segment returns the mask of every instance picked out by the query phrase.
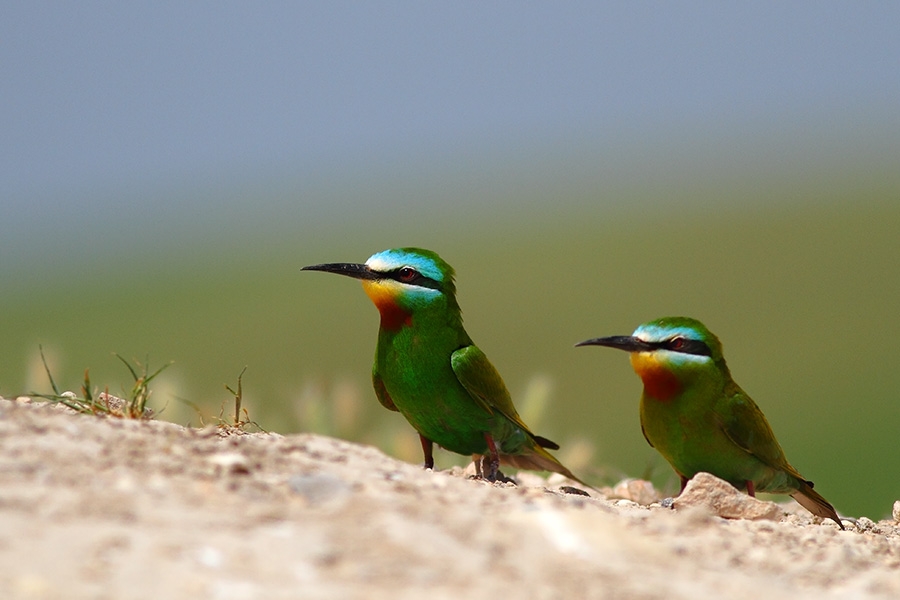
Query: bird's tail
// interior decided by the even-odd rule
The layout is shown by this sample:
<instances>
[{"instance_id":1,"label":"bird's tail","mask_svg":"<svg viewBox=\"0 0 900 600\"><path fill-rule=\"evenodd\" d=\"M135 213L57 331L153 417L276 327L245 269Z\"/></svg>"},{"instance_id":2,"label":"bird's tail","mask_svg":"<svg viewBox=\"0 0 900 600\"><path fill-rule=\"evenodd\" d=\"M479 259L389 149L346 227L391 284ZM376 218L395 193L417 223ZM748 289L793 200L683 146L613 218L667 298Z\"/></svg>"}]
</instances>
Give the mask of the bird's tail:
<instances>
[{"instance_id":1,"label":"bird's tail","mask_svg":"<svg viewBox=\"0 0 900 600\"><path fill-rule=\"evenodd\" d=\"M812 482L801 480L799 482L799 489L791 495L796 501L813 514L823 518L829 518L836 522L842 530L845 529L837 513L831 504L823 497L814 490Z\"/></svg>"},{"instance_id":2,"label":"bird's tail","mask_svg":"<svg viewBox=\"0 0 900 600\"><path fill-rule=\"evenodd\" d=\"M587 484L575 475L546 450L538 444L534 444L526 453L520 454L500 454L499 458L501 463L515 468L522 469L540 471L544 470L559 473L574 481L575 481L588 488L596 490L594 487Z\"/></svg>"}]
</instances>

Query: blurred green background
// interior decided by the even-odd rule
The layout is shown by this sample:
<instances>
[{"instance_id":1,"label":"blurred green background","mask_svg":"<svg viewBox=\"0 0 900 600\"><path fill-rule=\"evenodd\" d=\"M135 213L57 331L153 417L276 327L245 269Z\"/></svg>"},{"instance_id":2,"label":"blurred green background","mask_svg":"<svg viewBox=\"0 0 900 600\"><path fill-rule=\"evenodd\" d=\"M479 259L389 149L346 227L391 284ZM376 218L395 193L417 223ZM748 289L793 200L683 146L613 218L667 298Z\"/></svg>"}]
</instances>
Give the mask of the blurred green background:
<instances>
[{"instance_id":1,"label":"blurred green background","mask_svg":"<svg viewBox=\"0 0 900 600\"><path fill-rule=\"evenodd\" d=\"M408 461L420 462L417 438L398 415L384 410L375 400L369 381L378 315L355 281L298 271L303 265L327 261L363 261L376 250L399 245L423 245L437 250L457 268L459 295L468 331L499 368L520 405L525 396L546 396L547 404L534 428L578 455L568 457L591 482L611 482L622 476L646 476L671 491L676 482L670 470L641 437L636 408L640 385L623 353L597 348L573 348L573 343L594 336L630 333L637 324L658 316L682 314L700 317L723 341L734 376L763 408L791 460L842 512L883 518L899 495L897 436L900 419L900 375L893 350L900 333L896 312L900 295L900 180L886 171L871 179L851 170L829 178L828 183L779 181L748 185L717 183L679 190L671 184L672 203L653 208L602 210L592 200L607 193L602 185L578 195L568 186L535 192L556 199L550 206L528 206L527 198L488 198L495 208L432 211L425 217L400 208L392 214L343 215L319 227L297 215L259 231L237 225L225 236L183 241L184 247L152 250L145 258L132 251L119 261L102 240L81 240L104 257L65 261L55 269L23 276L1 304L0 394L50 390L37 354L42 343L61 386L77 390L84 367L90 367L92 380L118 392L130 381L111 351L158 366L171 359L175 362L157 381L152 405L165 408L161 418L199 425L199 417L180 397L200 406L207 420L232 406L222 384L233 385L244 364L245 405L262 428L283 433L312 430L372 443ZM439 467L460 462L442 452ZM634 195L652 193L636 184Z\"/></svg>"},{"instance_id":2,"label":"blurred green background","mask_svg":"<svg viewBox=\"0 0 900 600\"><path fill-rule=\"evenodd\" d=\"M61 18L36 4L5 8L2 30L4 101L0 260L0 395L50 391L37 348L42 345L60 387L77 390L87 367L93 383L117 393L131 380L112 352L156 366L175 361L156 381L151 403L164 419L197 425L231 413L229 392L244 365L244 405L261 427L274 432L316 431L369 443L412 463L422 461L416 435L400 416L379 406L369 383L378 314L355 281L299 269L320 262L360 262L384 248L413 245L434 249L456 268L459 296L468 332L499 369L525 419L537 432L562 444L561 459L593 484L645 476L672 494L678 480L639 434L639 382L623 352L572 346L587 337L630 333L640 323L665 315L696 316L721 338L734 377L763 409L791 461L843 514L884 518L900 495L900 378L895 349L900 333L900 83L895 15L855 6L822 14L815 2L764 8L627 10L577 3L564 9L449 9L388 3L380 8L204 8L202 4L133 8L88 5ZM464 460L440 451L439 468Z\"/></svg>"}]
</instances>

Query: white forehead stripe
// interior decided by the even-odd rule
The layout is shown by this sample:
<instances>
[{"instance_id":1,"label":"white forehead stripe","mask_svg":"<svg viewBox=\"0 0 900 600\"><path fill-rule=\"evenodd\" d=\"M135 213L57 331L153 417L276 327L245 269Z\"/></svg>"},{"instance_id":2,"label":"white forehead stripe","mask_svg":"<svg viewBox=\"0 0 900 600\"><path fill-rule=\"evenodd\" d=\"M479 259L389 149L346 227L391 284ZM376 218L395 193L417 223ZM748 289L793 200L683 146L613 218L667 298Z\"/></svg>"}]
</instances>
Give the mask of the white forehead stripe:
<instances>
[{"instance_id":1,"label":"white forehead stripe","mask_svg":"<svg viewBox=\"0 0 900 600\"><path fill-rule=\"evenodd\" d=\"M404 265L386 260L382 254L376 254L368 259L365 264L371 269L375 271L384 272L403 266Z\"/></svg>"},{"instance_id":2,"label":"white forehead stripe","mask_svg":"<svg viewBox=\"0 0 900 600\"><path fill-rule=\"evenodd\" d=\"M645 342L652 343L665 341L674 337L680 335L688 339L697 340L701 339L696 331L690 328L682 327L661 327L654 325L642 325L633 332L633 336Z\"/></svg>"}]
</instances>

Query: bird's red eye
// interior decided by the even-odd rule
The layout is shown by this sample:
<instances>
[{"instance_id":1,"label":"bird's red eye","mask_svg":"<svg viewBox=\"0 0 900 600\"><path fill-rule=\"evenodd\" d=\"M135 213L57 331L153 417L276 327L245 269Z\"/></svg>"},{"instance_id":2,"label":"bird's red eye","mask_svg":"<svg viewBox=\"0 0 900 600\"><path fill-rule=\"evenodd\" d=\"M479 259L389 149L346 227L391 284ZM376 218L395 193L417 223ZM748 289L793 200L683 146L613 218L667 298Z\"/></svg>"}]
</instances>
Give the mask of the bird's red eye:
<instances>
[{"instance_id":1,"label":"bird's red eye","mask_svg":"<svg viewBox=\"0 0 900 600\"><path fill-rule=\"evenodd\" d=\"M671 350L680 350L684 348L685 344L685 338L681 337L677 337L672 339L669 345Z\"/></svg>"},{"instance_id":2,"label":"bird's red eye","mask_svg":"<svg viewBox=\"0 0 900 600\"><path fill-rule=\"evenodd\" d=\"M409 267L402 267L398 272L399 280L406 282L410 282L416 277L417 273L413 268Z\"/></svg>"}]
</instances>

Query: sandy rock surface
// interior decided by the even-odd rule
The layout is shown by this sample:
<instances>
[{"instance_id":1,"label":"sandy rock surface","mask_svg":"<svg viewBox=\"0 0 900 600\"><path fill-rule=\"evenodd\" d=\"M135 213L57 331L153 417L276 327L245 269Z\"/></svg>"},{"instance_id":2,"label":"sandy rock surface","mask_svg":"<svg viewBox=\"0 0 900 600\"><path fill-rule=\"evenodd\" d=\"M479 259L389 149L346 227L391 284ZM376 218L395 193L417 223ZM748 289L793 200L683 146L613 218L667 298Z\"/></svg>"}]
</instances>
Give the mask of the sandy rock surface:
<instances>
[{"instance_id":1,"label":"sandy rock surface","mask_svg":"<svg viewBox=\"0 0 900 600\"><path fill-rule=\"evenodd\" d=\"M548 481L527 472L518 475L520 486L467 480L460 469L434 473L390 458L376 449L316 435L245 434L228 429L191 429L169 423L76 415L61 407L0 399L0 598L69 599L87 598L214 599L298 598L485 598L513 594L522 598L900 598L900 527L896 521L846 523L847 531L813 517L794 504L778 505L781 512L754 520L719 518L703 505L672 509L660 506L649 483L626 483L587 497L560 491L572 482L553 476ZM630 495L649 506L624 498Z\"/></svg>"}]
</instances>

